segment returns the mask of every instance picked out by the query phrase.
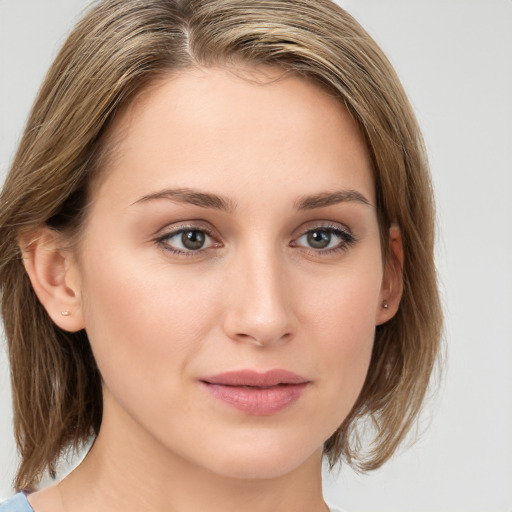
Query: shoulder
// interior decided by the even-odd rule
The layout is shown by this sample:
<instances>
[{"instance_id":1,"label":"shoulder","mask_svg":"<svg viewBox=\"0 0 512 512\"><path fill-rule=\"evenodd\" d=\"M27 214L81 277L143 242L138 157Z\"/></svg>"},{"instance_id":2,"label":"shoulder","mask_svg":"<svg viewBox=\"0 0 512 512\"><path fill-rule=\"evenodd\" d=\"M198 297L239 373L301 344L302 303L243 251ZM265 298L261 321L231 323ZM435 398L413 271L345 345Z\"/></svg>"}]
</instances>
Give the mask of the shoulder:
<instances>
[{"instance_id":1,"label":"shoulder","mask_svg":"<svg viewBox=\"0 0 512 512\"><path fill-rule=\"evenodd\" d=\"M34 512L27 499L25 493L19 493L0 504L0 512Z\"/></svg>"}]
</instances>

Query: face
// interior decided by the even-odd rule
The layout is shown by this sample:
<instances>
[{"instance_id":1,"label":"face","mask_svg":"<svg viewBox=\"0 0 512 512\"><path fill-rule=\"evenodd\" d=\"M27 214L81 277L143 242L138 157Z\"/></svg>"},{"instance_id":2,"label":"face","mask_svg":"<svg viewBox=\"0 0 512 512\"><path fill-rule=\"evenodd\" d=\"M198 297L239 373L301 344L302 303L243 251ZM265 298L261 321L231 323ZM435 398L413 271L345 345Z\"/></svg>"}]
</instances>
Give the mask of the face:
<instances>
[{"instance_id":1,"label":"face","mask_svg":"<svg viewBox=\"0 0 512 512\"><path fill-rule=\"evenodd\" d=\"M162 452L224 476L265 477L287 473L322 451L323 444L348 415L361 389L368 369L376 324L383 321L383 268L370 159L361 134L345 108L317 86L299 77L281 76L277 70L252 71L260 83L252 82L221 69L188 71L168 79L146 93L120 116L114 130L120 141L115 156L94 191L93 201L81 244L78 269L84 323L105 384L104 429L111 422L125 425L134 440L159 446Z\"/></svg>"}]
</instances>

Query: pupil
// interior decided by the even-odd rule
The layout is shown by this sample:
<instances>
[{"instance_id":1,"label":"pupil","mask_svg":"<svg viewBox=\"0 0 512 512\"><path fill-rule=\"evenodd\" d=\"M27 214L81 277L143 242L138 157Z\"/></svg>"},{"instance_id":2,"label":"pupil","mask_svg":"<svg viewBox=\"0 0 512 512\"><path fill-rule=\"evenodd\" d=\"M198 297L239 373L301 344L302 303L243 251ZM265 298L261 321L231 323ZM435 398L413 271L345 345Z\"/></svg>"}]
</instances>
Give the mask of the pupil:
<instances>
[{"instance_id":1,"label":"pupil","mask_svg":"<svg viewBox=\"0 0 512 512\"><path fill-rule=\"evenodd\" d=\"M204 245L205 241L205 237L204 233L200 231L195 230L193 231L187 231L182 233L182 240L183 246L188 249L195 250L200 249Z\"/></svg>"},{"instance_id":2,"label":"pupil","mask_svg":"<svg viewBox=\"0 0 512 512\"><path fill-rule=\"evenodd\" d=\"M311 247L319 249L325 248L329 246L331 239L331 234L325 230L323 231L313 231L309 233L307 237L308 243Z\"/></svg>"}]
</instances>

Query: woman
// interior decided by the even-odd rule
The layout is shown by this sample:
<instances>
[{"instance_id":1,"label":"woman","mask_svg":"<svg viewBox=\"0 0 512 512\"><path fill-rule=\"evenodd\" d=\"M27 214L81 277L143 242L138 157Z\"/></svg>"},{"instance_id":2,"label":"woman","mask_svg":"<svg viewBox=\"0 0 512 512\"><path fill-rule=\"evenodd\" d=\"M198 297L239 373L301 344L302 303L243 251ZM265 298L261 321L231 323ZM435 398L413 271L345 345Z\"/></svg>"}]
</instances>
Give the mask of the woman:
<instances>
[{"instance_id":1,"label":"woman","mask_svg":"<svg viewBox=\"0 0 512 512\"><path fill-rule=\"evenodd\" d=\"M123 510L326 511L321 488L321 461L325 455L332 466L342 459L363 471L377 468L390 458L418 414L438 351L441 318L433 261L433 201L425 155L414 116L393 69L372 40L348 14L326 0L213 1L113 0L96 3L69 37L41 89L1 197L0 227L2 306L12 371L16 435L22 461L14 485L21 493L0 509L43 512ZM84 462L59 484L31 493L45 470L53 473L58 457L69 447L77 448L94 439ZM373 424L371 444L361 433Z\"/></svg>"}]
</instances>

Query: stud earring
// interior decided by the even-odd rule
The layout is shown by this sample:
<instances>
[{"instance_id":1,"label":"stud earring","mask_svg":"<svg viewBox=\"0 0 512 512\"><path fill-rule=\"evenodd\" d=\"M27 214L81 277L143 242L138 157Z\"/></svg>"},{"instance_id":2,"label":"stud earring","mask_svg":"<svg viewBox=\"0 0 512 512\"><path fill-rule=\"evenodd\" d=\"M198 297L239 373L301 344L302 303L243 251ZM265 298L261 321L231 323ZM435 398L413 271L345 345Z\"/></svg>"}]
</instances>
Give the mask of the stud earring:
<instances>
[{"instance_id":1,"label":"stud earring","mask_svg":"<svg viewBox=\"0 0 512 512\"><path fill-rule=\"evenodd\" d=\"M382 305L383 309L388 309L389 307L389 305L385 300Z\"/></svg>"},{"instance_id":2,"label":"stud earring","mask_svg":"<svg viewBox=\"0 0 512 512\"><path fill-rule=\"evenodd\" d=\"M65 310L63 311L61 311L61 315L64 316L70 316L71 313L69 311Z\"/></svg>"}]
</instances>

